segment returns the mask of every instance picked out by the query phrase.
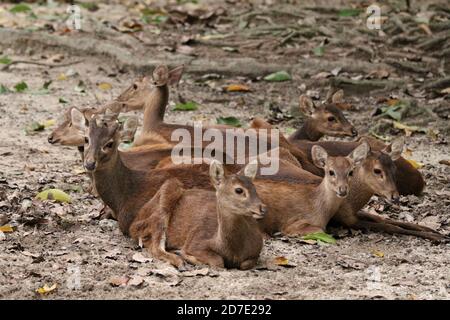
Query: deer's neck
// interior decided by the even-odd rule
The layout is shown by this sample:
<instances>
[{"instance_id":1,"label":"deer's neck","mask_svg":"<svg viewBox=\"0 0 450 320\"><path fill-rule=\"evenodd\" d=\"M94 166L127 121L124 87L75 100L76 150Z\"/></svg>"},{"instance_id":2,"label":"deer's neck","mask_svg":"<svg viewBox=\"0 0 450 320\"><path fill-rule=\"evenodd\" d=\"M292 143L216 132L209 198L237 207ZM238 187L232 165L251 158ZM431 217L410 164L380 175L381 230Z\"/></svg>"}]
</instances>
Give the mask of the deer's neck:
<instances>
[{"instance_id":1,"label":"deer's neck","mask_svg":"<svg viewBox=\"0 0 450 320\"><path fill-rule=\"evenodd\" d=\"M350 191L346 201L350 203L352 208L357 212L365 206L374 194L373 190L364 182L364 169L361 167L358 168L354 177L350 182Z\"/></svg>"},{"instance_id":2,"label":"deer's neck","mask_svg":"<svg viewBox=\"0 0 450 320\"><path fill-rule=\"evenodd\" d=\"M313 119L309 118L307 118L302 127L296 130L289 138L290 141L304 140L313 141L318 141L323 135L322 133L318 132L318 131L315 127Z\"/></svg>"},{"instance_id":3,"label":"deer's neck","mask_svg":"<svg viewBox=\"0 0 450 320\"><path fill-rule=\"evenodd\" d=\"M167 85L155 87L152 91L144 106L143 132L146 132L151 130L157 125L163 122L167 104L168 104L169 94L169 90Z\"/></svg>"},{"instance_id":4,"label":"deer's neck","mask_svg":"<svg viewBox=\"0 0 450 320\"><path fill-rule=\"evenodd\" d=\"M97 191L103 201L117 214L118 220L120 220L121 209L125 206L126 201L134 195L139 186L133 179L133 173L122 161L119 153L117 149L111 160L100 168L97 169L94 173L94 180Z\"/></svg>"},{"instance_id":5,"label":"deer's neck","mask_svg":"<svg viewBox=\"0 0 450 320\"><path fill-rule=\"evenodd\" d=\"M339 207L345 199L337 196L335 191L330 188L325 177L320 184L316 188L315 192L312 192L312 198L313 210L317 217L316 221L319 226L325 227L329 221L339 208Z\"/></svg>"}]
</instances>

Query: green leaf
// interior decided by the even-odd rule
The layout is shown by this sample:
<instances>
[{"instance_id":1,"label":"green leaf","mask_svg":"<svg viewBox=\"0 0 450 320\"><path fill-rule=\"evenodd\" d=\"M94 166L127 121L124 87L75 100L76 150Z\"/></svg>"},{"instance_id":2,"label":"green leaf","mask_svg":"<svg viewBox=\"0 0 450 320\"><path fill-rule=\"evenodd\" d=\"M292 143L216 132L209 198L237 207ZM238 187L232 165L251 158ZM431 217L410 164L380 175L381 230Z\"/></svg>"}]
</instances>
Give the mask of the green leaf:
<instances>
[{"instance_id":1,"label":"green leaf","mask_svg":"<svg viewBox=\"0 0 450 320\"><path fill-rule=\"evenodd\" d=\"M62 97L59 98L59 103L63 103L64 104L69 102Z\"/></svg>"},{"instance_id":2,"label":"green leaf","mask_svg":"<svg viewBox=\"0 0 450 320\"><path fill-rule=\"evenodd\" d=\"M26 127L25 131L27 135L31 135L35 133L35 132L42 131L45 129L45 125L38 122L32 122L31 124Z\"/></svg>"},{"instance_id":3,"label":"green leaf","mask_svg":"<svg viewBox=\"0 0 450 320\"><path fill-rule=\"evenodd\" d=\"M351 17L358 16L360 15L362 11L359 9L346 8L339 11L338 15L341 17Z\"/></svg>"},{"instance_id":4,"label":"green leaf","mask_svg":"<svg viewBox=\"0 0 450 320\"><path fill-rule=\"evenodd\" d=\"M292 79L292 78L288 72L284 71L280 71L267 75L268 76L264 77L264 80L268 81L273 82L287 81Z\"/></svg>"},{"instance_id":5,"label":"green leaf","mask_svg":"<svg viewBox=\"0 0 450 320\"><path fill-rule=\"evenodd\" d=\"M322 46L317 46L319 47L315 47L313 50L314 55L317 56L323 56L324 52L324 47Z\"/></svg>"},{"instance_id":6,"label":"green leaf","mask_svg":"<svg viewBox=\"0 0 450 320\"><path fill-rule=\"evenodd\" d=\"M0 86L0 94L4 94L12 92L7 88L7 87L2 84Z\"/></svg>"},{"instance_id":7,"label":"green leaf","mask_svg":"<svg viewBox=\"0 0 450 320\"><path fill-rule=\"evenodd\" d=\"M17 92L21 92L25 91L28 87L28 85L23 81L21 81L21 82L15 85L14 87L16 91Z\"/></svg>"},{"instance_id":8,"label":"green leaf","mask_svg":"<svg viewBox=\"0 0 450 320\"><path fill-rule=\"evenodd\" d=\"M239 120L235 117L231 116L232 117L219 117L216 119L217 123L218 124L222 124L237 127L241 127L241 124Z\"/></svg>"},{"instance_id":9,"label":"green leaf","mask_svg":"<svg viewBox=\"0 0 450 320\"><path fill-rule=\"evenodd\" d=\"M74 89L76 92L84 93L86 90L84 82L81 80L80 80L77 85Z\"/></svg>"},{"instance_id":10,"label":"green leaf","mask_svg":"<svg viewBox=\"0 0 450 320\"><path fill-rule=\"evenodd\" d=\"M381 108L382 114L383 116L387 116L397 121L400 121L408 109L409 107L409 103L401 100L398 101L398 102L393 105L389 106L385 106Z\"/></svg>"},{"instance_id":11,"label":"green leaf","mask_svg":"<svg viewBox=\"0 0 450 320\"><path fill-rule=\"evenodd\" d=\"M70 203L71 199L69 195L63 191L59 189L47 189L37 194L36 198L42 200L54 200L60 202L65 202Z\"/></svg>"},{"instance_id":12,"label":"green leaf","mask_svg":"<svg viewBox=\"0 0 450 320\"><path fill-rule=\"evenodd\" d=\"M5 64L7 65L11 63L12 61L11 59L6 56L5 57L1 57L0 60L0 64Z\"/></svg>"},{"instance_id":13,"label":"green leaf","mask_svg":"<svg viewBox=\"0 0 450 320\"><path fill-rule=\"evenodd\" d=\"M188 102L186 103L180 103L176 104L176 105L173 110L178 111L190 111L197 110L198 107L196 103L194 102Z\"/></svg>"},{"instance_id":14,"label":"green leaf","mask_svg":"<svg viewBox=\"0 0 450 320\"><path fill-rule=\"evenodd\" d=\"M13 13L18 13L27 12L31 11L31 9L28 5L24 4L18 4L16 5L10 9L10 12Z\"/></svg>"},{"instance_id":15,"label":"green leaf","mask_svg":"<svg viewBox=\"0 0 450 320\"><path fill-rule=\"evenodd\" d=\"M326 243L335 244L336 242L336 240L330 235L326 233L320 232L316 232L318 233L314 233L303 236L302 239L307 240L313 240L320 241Z\"/></svg>"}]
</instances>

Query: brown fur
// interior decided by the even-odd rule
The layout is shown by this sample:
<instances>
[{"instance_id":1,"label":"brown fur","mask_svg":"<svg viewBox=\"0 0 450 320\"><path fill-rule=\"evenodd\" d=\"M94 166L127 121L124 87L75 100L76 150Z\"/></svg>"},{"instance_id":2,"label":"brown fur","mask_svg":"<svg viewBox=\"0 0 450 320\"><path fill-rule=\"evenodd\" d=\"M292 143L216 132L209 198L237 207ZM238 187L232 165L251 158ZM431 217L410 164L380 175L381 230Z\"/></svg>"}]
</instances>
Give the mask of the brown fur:
<instances>
[{"instance_id":1,"label":"brown fur","mask_svg":"<svg viewBox=\"0 0 450 320\"><path fill-rule=\"evenodd\" d=\"M216 195L211 191L196 189L184 190L181 183L175 179L167 180L151 201L140 212L130 228L130 235L136 239L142 238L144 244L153 255L169 262L178 267L182 267L183 259L176 255L165 250L180 249L182 257L193 264L207 264L217 267L238 268L246 270L252 268L256 263L262 248L262 236L255 219L251 216L256 212L260 214L264 207L258 197L252 183L247 177L232 175L224 178L217 190ZM237 188L245 189L246 198L233 192Z\"/></svg>"}]
</instances>

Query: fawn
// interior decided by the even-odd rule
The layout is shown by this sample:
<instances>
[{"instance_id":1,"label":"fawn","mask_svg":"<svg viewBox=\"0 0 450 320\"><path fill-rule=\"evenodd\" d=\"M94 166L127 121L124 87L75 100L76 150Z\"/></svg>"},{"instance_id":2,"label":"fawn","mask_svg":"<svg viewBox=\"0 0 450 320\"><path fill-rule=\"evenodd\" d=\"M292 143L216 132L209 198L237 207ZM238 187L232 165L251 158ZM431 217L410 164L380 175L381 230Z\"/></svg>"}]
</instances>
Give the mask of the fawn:
<instances>
[{"instance_id":1,"label":"fawn","mask_svg":"<svg viewBox=\"0 0 450 320\"><path fill-rule=\"evenodd\" d=\"M262 230L269 234L280 231L284 234L291 236L323 231L349 192L349 183L353 176L353 172L367 156L368 148L367 144L362 144L349 155L344 157L336 157L328 156L327 152L320 146L314 147L312 151L313 163L326 171L323 179L314 175L294 164L285 164L278 174L273 176L259 176L254 182L257 191L261 199L268 206L268 212L265 218L260 222Z\"/></svg>"},{"instance_id":2,"label":"fawn","mask_svg":"<svg viewBox=\"0 0 450 320\"><path fill-rule=\"evenodd\" d=\"M156 257L166 261L179 268L183 266L184 259L193 264L206 264L216 267L237 268L246 270L255 266L263 245L263 239L256 220L264 217L266 208L259 198L252 182L257 172L257 161L251 162L244 168L243 174L225 174L223 166L217 160L213 160L210 165L210 175L212 184L216 191L211 191L196 189L185 190L178 179L170 179L166 181L155 195L140 211L130 227L130 235L136 239L141 238L145 247ZM165 249L172 250L181 249L181 257Z\"/></svg>"}]
</instances>

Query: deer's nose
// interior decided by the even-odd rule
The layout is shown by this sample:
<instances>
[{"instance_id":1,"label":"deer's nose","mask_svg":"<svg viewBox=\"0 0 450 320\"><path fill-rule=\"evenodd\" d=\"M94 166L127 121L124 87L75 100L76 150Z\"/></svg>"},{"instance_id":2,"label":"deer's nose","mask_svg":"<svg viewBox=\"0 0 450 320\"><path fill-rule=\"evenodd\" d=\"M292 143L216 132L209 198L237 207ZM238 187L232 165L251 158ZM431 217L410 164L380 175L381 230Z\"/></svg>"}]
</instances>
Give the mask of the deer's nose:
<instances>
[{"instance_id":1,"label":"deer's nose","mask_svg":"<svg viewBox=\"0 0 450 320\"><path fill-rule=\"evenodd\" d=\"M338 190L337 195L340 197L346 197L348 192L348 188L344 186L340 186L339 188L338 186Z\"/></svg>"},{"instance_id":2,"label":"deer's nose","mask_svg":"<svg viewBox=\"0 0 450 320\"><path fill-rule=\"evenodd\" d=\"M352 128L351 131L353 137L356 137L358 135L358 131L354 128Z\"/></svg>"},{"instance_id":3,"label":"deer's nose","mask_svg":"<svg viewBox=\"0 0 450 320\"><path fill-rule=\"evenodd\" d=\"M260 213L263 217L267 212L267 207L263 204L261 204L260 207Z\"/></svg>"},{"instance_id":4,"label":"deer's nose","mask_svg":"<svg viewBox=\"0 0 450 320\"><path fill-rule=\"evenodd\" d=\"M93 162L91 161L87 162L85 162L84 165L85 169L89 171L91 171L95 170L96 166L96 162L94 160Z\"/></svg>"},{"instance_id":5,"label":"deer's nose","mask_svg":"<svg viewBox=\"0 0 450 320\"><path fill-rule=\"evenodd\" d=\"M48 142L51 144L53 144L54 143L53 138L53 137L51 134L48 138Z\"/></svg>"}]
</instances>

